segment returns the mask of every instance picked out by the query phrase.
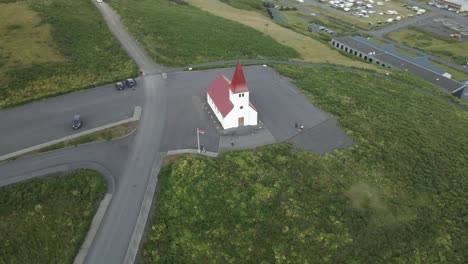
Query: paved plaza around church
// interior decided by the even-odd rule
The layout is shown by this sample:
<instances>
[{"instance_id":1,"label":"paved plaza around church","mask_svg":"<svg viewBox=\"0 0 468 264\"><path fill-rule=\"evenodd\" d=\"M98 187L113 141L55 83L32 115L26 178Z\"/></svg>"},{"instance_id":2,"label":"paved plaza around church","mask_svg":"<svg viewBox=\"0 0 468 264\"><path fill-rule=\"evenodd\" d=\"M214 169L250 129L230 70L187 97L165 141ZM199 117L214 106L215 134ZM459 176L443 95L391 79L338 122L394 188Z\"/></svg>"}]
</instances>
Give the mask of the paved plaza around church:
<instances>
[{"instance_id":1,"label":"paved plaza around church","mask_svg":"<svg viewBox=\"0 0 468 264\"><path fill-rule=\"evenodd\" d=\"M269 67L257 66L244 67L244 73L250 92L250 100L258 111L259 124L255 127L246 127L235 129L223 130L206 101L206 90L218 74L223 74L229 78L233 76L234 68L172 73L168 74L167 117L164 124L166 128L161 145L164 150L195 148L197 143L196 132L197 127L204 130L205 134L200 136L200 145L204 145L207 151L220 152L235 149L242 149L279 142L289 141L297 147L319 153L329 152L334 149L350 146L354 143L340 128L336 126L336 122L328 117L319 109L311 104L309 100L302 95L287 78L281 76ZM296 122L299 126L304 126L303 130L295 127Z\"/></svg>"}]
</instances>

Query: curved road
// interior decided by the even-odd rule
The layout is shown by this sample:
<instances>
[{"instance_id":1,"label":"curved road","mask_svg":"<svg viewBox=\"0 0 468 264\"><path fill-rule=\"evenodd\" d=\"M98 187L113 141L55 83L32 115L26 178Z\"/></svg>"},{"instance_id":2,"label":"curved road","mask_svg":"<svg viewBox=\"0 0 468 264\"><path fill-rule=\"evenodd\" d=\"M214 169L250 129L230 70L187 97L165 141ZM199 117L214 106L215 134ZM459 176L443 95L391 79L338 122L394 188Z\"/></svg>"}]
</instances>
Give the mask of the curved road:
<instances>
[{"instance_id":1,"label":"curved road","mask_svg":"<svg viewBox=\"0 0 468 264\"><path fill-rule=\"evenodd\" d=\"M166 82L161 75L162 71L161 66L156 64L126 31L121 23L117 14L105 3L99 4L95 3L102 14L111 31L138 66L143 73L137 89L142 89L142 116L136 133L124 139L81 146L39 155L29 158L0 164L0 186L38 176L45 173L68 168L83 167L93 167L110 173L104 173L111 187L108 192L113 192L112 198L85 259L85 263L133 263L141 239L142 229L146 223L148 206L153 198L155 175L159 171L161 162L166 153L159 152L166 114Z\"/></svg>"},{"instance_id":2,"label":"curved road","mask_svg":"<svg viewBox=\"0 0 468 264\"><path fill-rule=\"evenodd\" d=\"M144 89L144 102L142 106L142 116L136 133L129 150L128 158L122 170L122 175L116 185L116 189L110 204L86 259L85 263L124 263L129 245L133 247L138 246L140 241L131 241L137 222L147 185L153 172L159 171L160 164L165 154L158 151L163 131L164 119L166 115L165 96L165 82L160 75L155 73L161 73L161 67L157 65L125 30L117 15L106 3L96 4L102 14L111 31L138 66L141 71L152 74L144 76L138 85L138 89ZM135 260L131 258L126 259L131 263Z\"/></svg>"}]
</instances>

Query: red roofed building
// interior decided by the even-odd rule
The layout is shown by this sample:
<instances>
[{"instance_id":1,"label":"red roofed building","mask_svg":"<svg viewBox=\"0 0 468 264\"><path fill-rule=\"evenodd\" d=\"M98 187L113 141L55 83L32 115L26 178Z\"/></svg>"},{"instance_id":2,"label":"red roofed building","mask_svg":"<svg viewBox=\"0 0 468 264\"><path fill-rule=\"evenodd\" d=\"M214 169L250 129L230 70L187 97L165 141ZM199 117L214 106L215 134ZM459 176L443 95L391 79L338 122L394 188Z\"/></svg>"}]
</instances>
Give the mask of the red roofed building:
<instances>
[{"instance_id":1,"label":"red roofed building","mask_svg":"<svg viewBox=\"0 0 468 264\"><path fill-rule=\"evenodd\" d=\"M213 112L216 116L224 129L250 125L257 125L257 112L254 106L250 103L249 96L249 91L240 62L238 61L232 81L231 81L223 75L218 75L208 88L207 95L207 101Z\"/></svg>"}]
</instances>

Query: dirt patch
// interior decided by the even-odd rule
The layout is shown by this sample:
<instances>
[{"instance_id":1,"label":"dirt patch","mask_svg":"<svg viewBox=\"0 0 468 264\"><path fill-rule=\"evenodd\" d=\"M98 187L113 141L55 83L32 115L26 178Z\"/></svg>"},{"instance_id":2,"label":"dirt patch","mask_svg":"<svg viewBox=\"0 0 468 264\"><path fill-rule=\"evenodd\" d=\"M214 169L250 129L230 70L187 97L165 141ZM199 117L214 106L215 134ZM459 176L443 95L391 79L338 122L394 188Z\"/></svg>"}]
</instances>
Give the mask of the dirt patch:
<instances>
[{"instance_id":1,"label":"dirt patch","mask_svg":"<svg viewBox=\"0 0 468 264\"><path fill-rule=\"evenodd\" d=\"M37 13L30 9L26 2L16 2L14 3L8 3L0 4L0 68L6 67L30 65L40 63L63 61L64 59L53 40L49 25L42 23L41 19Z\"/></svg>"},{"instance_id":2,"label":"dirt patch","mask_svg":"<svg viewBox=\"0 0 468 264\"><path fill-rule=\"evenodd\" d=\"M271 37L282 44L293 48L299 52L301 56L301 60L310 62L321 63L329 63L364 68L373 69L377 68L373 65L353 60L342 55L331 47L318 41L278 25L266 17L256 12L237 9L216 0L189 0L191 4L215 15L246 25L259 31Z\"/></svg>"}]
</instances>

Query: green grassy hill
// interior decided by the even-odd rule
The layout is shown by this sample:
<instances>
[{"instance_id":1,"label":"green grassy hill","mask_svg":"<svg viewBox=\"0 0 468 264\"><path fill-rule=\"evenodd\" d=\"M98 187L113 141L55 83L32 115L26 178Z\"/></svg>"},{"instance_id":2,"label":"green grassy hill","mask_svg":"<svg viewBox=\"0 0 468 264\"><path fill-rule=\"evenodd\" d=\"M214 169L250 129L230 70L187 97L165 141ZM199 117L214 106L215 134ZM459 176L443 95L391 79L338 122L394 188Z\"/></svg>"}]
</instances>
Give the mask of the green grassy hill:
<instances>
[{"instance_id":1,"label":"green grassy hill","mask_svg":"<svg viewBox=\"0 0 468 264\"><path fill-rule=\"evenodd\" d=\"M299 68L291 66L276 66L280 73L293 79L302 92L317 105L335 117L340 125L358 145L352 148L321 157L312 153L294 150L287 145L272 145L253 150L228 152L215 159L187 156L177 158L162 170L160 176L161 190L154 219L143 250L143 263L199 263L208 260L212 263L443 263L465 263L467 259L468 187L467 169L468 151L468 113L461 110L429 94L375 75L324 68Z\"/></svg>"},{"instance_id":2,"label":"green grassy hill","mask_svg":"<svg viewBox=\"0 0 468 264\"><path fill-rule=\"evenodd\" d=\"M7 186L0 188L0 263L72 263L83 242L98 206L106 191L106 183L98 172L87 170L79 170L71 173L62 173L51 175L46 178L36 179Z\"/></svg>"},{"instance_id":3,"label":"green grassy hill","mask_svg":"<svg viewBox=\"0 0 468 264\"><path fill-rule=\"evenodd\" d=\"M110 33L99 12L90 0L69 1L65 0L35 0L33 1L5 1L0 1L0 76L0 107L10 106L46 97L57 95L95 86L131 76L136 74L136 67Z\"/></svg>"},{"instance_id":4,"label":"green grassy hill","mask_svg":"<svg viewBox=\"0 0 468 264\"><path fill-rule=\"evenodd\" d=\"M134 36L157 62L169 66L182 66L210 61L244 59L278 59L285 60L300 56L294 49L282 45L271 38L253 29L235 22L213 15L187 4L181 4L177 1L161 0L109 0L112 7L118 11L127 27Z\"/></svg>"}]
</instances>

